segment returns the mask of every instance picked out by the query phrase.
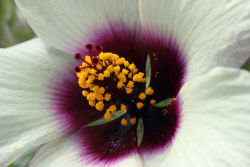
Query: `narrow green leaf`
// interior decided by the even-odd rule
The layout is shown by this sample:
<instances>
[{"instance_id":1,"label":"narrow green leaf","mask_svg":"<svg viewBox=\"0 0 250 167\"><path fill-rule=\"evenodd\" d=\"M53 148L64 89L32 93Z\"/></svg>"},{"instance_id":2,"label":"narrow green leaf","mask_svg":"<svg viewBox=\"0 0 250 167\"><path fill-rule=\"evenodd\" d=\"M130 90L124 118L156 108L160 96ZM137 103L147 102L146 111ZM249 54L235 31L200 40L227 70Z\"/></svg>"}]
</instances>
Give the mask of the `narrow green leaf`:
<instances>
[{"instance_id":1,"label":"narrow green leaf","mask_svg":"<svg viewBox=\"0 0 250 167\"><path fill-rule=\"evenodd\" d=\"M112 116L110 120L107 120L103 117L86 125L83 127L89 127L101 125L108 123L120 117L126 113L126 111L123 111L119 110L110 114L112 114Z\"/></svg>"},{"instance_id":2,"label":"narrow green leaf","mask_svg":"<svg viewBox=\"0 0 250 167\"><path fill-rule=\"evenodd\" d=\"M138 148L140 146L144 135L144 126L142 118L139 118L137 126L137 142Z\"/></svg>"},{"instance_id":3,"label":"narrow green leaf","mask_svg":"<svg viewBox=\"0 0 250 167\"><path fill-rule=\"evenodd\" d=\"M167 106L168 105L172 103L173 100L174 102L175 98L168 98L154 105L154 107L158 108L162 108Z\"/></svg>"},{"instance_id":4,"label":"narrow green leaf","mask_svg":"<svg viewBox=\"0 0 250 167\"><path fill-rule=\"evenodd\" d=\"M150 60L150 56L148 53L146 64L146 81L147 79L146 84L146 89L149 87L151 79L151 65Z\"/></svg>"}]
</instances>

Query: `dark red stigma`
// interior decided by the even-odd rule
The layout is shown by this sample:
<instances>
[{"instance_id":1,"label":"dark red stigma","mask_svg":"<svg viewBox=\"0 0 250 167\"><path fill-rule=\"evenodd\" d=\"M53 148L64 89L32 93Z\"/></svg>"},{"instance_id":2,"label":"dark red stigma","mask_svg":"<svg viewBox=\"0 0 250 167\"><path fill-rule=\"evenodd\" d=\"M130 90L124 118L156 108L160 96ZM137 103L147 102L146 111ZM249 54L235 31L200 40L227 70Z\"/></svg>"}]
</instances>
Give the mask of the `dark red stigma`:
<instances>
[{"instance_id":1,"label":"dark red stigma","mask_svg":"<svg viewBox=\"0 0 250 167\"><path fill-rule=\"evenodd\" d=\"M82 69L78 66L76 66L74 70L76 72L74 73L79 73L81 70Z\"/></svg>"}]
</instances>

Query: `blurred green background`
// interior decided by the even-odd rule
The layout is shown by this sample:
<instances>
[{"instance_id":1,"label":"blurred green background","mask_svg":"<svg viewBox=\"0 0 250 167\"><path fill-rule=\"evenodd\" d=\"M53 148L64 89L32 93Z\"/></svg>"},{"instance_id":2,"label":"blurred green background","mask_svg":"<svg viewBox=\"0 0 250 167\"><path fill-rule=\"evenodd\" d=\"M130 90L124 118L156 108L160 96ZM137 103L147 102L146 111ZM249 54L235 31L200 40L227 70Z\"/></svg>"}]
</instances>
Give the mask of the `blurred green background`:
<instances>
[{"instance_id":1,"label":"blurred green background","mask_svg":"<svg viewBox=\"0 0 250 167\"><path fill-rule=\"evenodd\" d=\"M18 10L15 5L14 0L0 0L0 48L3 48L17 44L35 37L35 34L27 24L25 20L22 16ZM12 164L8 166L10 167L27 167L27 165L37 148L33 148L27 152ZM242 68L246 69L250 71L250 59Z\"/></svg>"},{"instance_id":2,"label":"blurred green background","mask_svg":"<svg viewBox=\"0 0 250 167\"><path fill-rule=\"evenodd\" d=\"M17 9L15 5L14 0L0 0L0 47L2 48L6 47L28 40L33 37L34 37L34 33L26 23L24 19L20 13Z\"/></svg>"}]
</instances>

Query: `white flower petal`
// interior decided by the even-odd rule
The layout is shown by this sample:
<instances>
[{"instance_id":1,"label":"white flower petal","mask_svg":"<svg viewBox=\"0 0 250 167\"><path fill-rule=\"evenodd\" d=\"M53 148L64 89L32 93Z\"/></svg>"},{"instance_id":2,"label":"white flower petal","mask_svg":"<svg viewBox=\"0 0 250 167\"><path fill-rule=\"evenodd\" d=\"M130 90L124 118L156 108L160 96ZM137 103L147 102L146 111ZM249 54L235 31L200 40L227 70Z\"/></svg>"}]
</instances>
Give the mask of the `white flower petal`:
<instances>
[{"instance_id":1,"label":"white flower petal","mask_svg":"<svg viewBox=\"0 0 250 167\"><path fill-rule=\"evenodd\" d=\"M92 162L88 162L88 161L84 155L79 156L81 151L77 145L75 140L76 140L75 136L73 135L66 138L66 137L59 140L56 140L45 145L41 147L35 155L30 164L31 167L56 167L54 166L63 167L94 167L99 166L104 167L108 166L109 167L140 167L142 166L140 157L137 155L132 155L128 157L121 160L118 160L114 163L108 164L104 164L100 163L96 164Z\"/></svg>"},{"instance_id":2,"label":"white flower petal","mask_svg":"<svg viewBox=\"0 0 250 167\"><path fill-rule=\"evenodd\" d=\"M113 29L120 23L124 22L126 26L140 27L140 22L138 6L138 1L136 0L125 1L121 0L97 0L93 1L87 0L76 0L72 1L64 0L25 0L16 0L17 4L24 16L26 18L33 29L42 40L47 44L72 54L81 49L88 43L92 43L95 35L102 32L96 32L110 27L112 23Z\"/></svg>"},{"instance_id":3,"label":"white flower petal","mask_svg":"<svg viewBox=\"0 0 250 167\"><path fill-rule=\"evenodd\" d=\"M168 37L172 34L176 39L186 54L188 65L188 80L199 74L203 73L216 66L240 67L250 57L250 17L249 13L250 9L250 1L242 0L227 1L223 0L212 0L208 1L192 0L140 0L140 13L145 35L145 38L150 40L150 36L157 34L163 36Z\"/></svg>"},{"instance_id":4,"label":"white flower petal","mask_svg":"<svg viewBox=\"0 0 250 167\"><path fill-rule=\"evenodd\" d=\"M33 147L49 141L59 136L61 130L50 109L50 101L48 97L49 86L51 79L55 78L59 71L64 70L66 61L71 62L66 56L60 55L51 55L50 51L47 51L43 44L37 39L6 49L0 49L0 127L0 166L6 166L27 150Z\"/></svg>"},{"instance_id":5,"label":"white flower petal","mask_svg":"<svg viewBox=\"0 0 250 167\"><path fill-rule=\"evenodd\" d=\"M250 102L250 76L249 72L234 69L224 68L215 68L215 69L203 76L198 77L185 84L181 90L180 97L182 100L183 105L182 118L179 131L171 147L160 153L153 155L143 155L142 158L144 167L152 167L157 161L158 167L231 167L249 167L250 163L250 128L249 124L250 120L250 110L249 106Z\"/></svg>"}]
</instances>

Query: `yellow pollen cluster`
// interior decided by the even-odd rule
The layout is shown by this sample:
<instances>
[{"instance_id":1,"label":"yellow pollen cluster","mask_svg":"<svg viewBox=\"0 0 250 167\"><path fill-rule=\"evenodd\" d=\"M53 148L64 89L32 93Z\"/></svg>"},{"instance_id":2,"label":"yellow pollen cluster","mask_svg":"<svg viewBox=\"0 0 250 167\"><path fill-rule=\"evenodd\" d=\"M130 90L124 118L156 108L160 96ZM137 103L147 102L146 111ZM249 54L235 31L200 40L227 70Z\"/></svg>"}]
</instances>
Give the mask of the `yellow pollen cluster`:
<instances>
[{"instance_id":1,"label":"yellow pollen cluster","mask_svg":"<svg viewBox=\"0 0 250 167\"><path fill-rule=\"evenodd\" d=\"M137 97L136 101L137 100L141 100L135 103L139 110L143 108L144 104L142 101L147 99L151 104L155 104L157 102L151 98L151 100L147 98L154 93L154 90L150 87L145 90L142 90L142 92L134 91L137 84L138 85L142 85L142 83L146 83L146 79L144 73L140 72L134 63L130 63L124 58L112 53L107 53L101 52L99 55L94 57L87 56L83 59L83 64L78 68L80 69L77 73L79 87L83 88L82 94L87 100L90 106L95 107L99 111L104 111L104 118L109 121L112 117L112 113L118 110L127 111L127 106L119 101L112 101L112 96L114 96L114 92L128 96L132 95ZM136 118L132 118L128 120L123 118L120 123L125 126L128 122L132 125L136 124ZM95 59L93 62L93 57ZM113 98L116 100L118 98Z\"/></svg>"}]
</instances>

